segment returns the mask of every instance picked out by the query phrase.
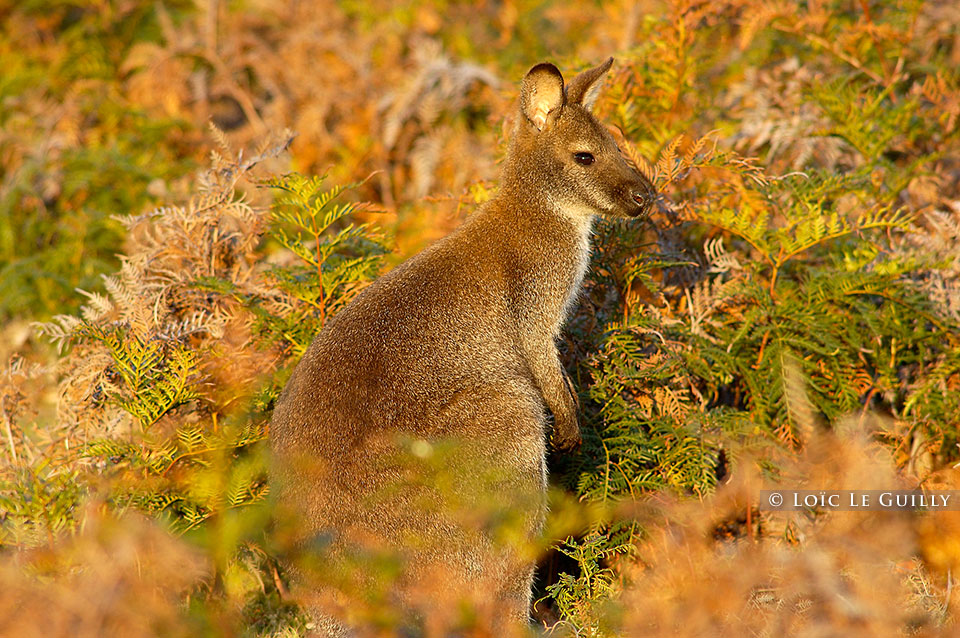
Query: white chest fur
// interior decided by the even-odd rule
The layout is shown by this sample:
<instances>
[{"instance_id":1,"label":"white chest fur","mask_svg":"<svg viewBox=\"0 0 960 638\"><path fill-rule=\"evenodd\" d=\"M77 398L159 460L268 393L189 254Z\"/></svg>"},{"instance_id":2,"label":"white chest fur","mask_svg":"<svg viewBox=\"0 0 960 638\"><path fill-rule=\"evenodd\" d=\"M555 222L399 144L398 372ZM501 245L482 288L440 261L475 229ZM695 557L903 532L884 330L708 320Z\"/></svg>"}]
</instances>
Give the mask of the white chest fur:
<instances>
[{"instance_id":1,"label":"white chest fur","mask_svg":"<svg viewBox=\"0 0 960 638\"><path fill-rule=\"evenodd\" d=\"M565 216L572 222L577 233L577 245L574 260L575 268L573 277L564 302L559 322L555 328L554 333L558 335L563 323L573 308L579 296L583 280L589 265L591 247L590 242L594 220L593 214L578 210L564 210Z\"/></svg>"}]
</instances>

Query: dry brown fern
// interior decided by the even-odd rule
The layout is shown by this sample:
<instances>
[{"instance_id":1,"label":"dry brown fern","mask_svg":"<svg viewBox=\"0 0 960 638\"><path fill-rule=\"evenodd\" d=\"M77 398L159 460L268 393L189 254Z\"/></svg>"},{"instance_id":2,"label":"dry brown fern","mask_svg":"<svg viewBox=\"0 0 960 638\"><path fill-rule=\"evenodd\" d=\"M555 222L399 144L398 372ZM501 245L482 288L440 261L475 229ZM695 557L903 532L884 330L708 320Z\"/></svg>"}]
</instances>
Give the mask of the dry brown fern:
<instances>
[{"instance_id":1,"label":"dry brown fern","mask_svg":"<svg viewBox=\"0 0 960 638\"><path fill-rule=\"evenodd\" d=\"M282 296L263 279L260 258L254 252L266 227L267 209L250 206L236 188L260 162L277 156L287 148L293 136L285 132L248 157L230 151L220 131L212 129L225 154L213 153L212 168L199 178L197 194L184 205L162 207L150 213L119 218L130 233L119 273L102 277L106 294L85 292L88 299L79 316L61 315L40 326L41 332L54 341L62 351L72 341L78 342L61 363L59 423L83 434L84 439L95 436L119 436L133 425L116 404L104 398L117 393L118 357L100 340L83 339L93 331L104 335L120 331L147 349L156 343L162 349L189 343L189 348L199 354L209 411L221 411L258 376L276 364L276 354L249 348L252 317L238 300L244 295L260 295L269 299ZM228 294L211 292L197 285L214 279L232 288Z\"/></svg>"}]
</instances>

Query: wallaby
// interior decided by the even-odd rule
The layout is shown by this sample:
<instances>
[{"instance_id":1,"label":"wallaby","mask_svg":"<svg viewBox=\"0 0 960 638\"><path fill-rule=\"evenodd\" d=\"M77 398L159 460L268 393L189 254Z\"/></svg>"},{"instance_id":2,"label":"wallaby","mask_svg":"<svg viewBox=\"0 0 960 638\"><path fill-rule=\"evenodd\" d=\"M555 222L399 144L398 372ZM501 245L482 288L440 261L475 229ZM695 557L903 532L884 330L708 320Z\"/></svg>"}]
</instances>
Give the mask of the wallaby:
<instances>
[{"instance_id":1,"label":"wallaby","mask_svg":"<svg viewBox=\"0 0 960 638\"><path fill-rule=\"evenodd\" d=\"M577 394L559 359L556 341L588 267L591 229L595 214L632 219L646 213L657 195L651 183L624 160L612 136L590 112L613 58L580 74L565 86L560 71L550 63L536 64L522 80L519 110L496 195L449 235L373 282L324 326L296 368L275 408L271 428L279 501L300 513L310 533L326 540L328 553L343 555L364 542L392 547L407 560L401 585L413 589L418 576L493 596L499 617L527 623L531 599L533 557L490 538L482 521L424 511L423 507L440 489L422 482L414 486L397 455L404 441L459 441L446 485L466 508L480 507L488 489L502 490L497 496L523 494L522 533L532 540L540 531L546 514L548 409L553 418L552 445L563 452L580 445ZM350 635L329 618L320 623L328 635ZM497 476L484 484L480 476Z\"/></svg>"}]
</instances>

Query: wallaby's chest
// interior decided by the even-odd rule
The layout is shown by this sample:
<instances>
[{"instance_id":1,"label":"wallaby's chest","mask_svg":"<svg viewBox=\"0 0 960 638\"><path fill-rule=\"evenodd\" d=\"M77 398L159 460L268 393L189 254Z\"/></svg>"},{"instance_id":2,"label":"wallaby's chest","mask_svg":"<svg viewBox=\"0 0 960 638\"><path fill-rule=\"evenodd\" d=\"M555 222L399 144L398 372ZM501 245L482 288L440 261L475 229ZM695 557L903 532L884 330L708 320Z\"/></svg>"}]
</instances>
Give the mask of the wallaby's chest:
<instances>
[{"instance_id":1,"label":"wallaby's chest","mask_svg":"<svg viewBox=\"0 0 960 638\"><path fill-rule=\"evenodd\" d=\"M577 234L576 238L575 249L570 256L570 273L561 313L554 331L558 335L566 319L574 308L578 300L584 278L589 267L590 257L590 239L592 232L593 217L589 216L576 221L575 227Z\"/></svg>"}]
</instances>

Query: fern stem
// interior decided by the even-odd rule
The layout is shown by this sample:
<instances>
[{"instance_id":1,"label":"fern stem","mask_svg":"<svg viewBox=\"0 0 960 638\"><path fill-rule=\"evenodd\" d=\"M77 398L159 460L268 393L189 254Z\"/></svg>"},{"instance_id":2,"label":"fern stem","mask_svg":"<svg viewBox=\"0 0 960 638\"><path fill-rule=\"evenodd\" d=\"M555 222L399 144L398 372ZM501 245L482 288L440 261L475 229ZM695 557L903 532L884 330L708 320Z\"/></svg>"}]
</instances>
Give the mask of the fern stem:
<instances>
[{"instance_id":1,"label":"fern stem","mask_svg":"<svg viewBox=\"0 0 960 638\"><path fill-rule=\"evenodd\" d=\"M322 267L324 260L321 248L321 244L320 237L323 231L319 229L314 228L313 232L315 237L317 257L316 267L317 271L319 294L319 300L320 324L321 328L325 324L326 312L326 299L322 276Z\"/></svg>"},{"instance_id":2,"label":"fern stem","mask_svg":"<svg viewBox=\"0 0 960 638\"><path fill-rule=\"evenodd\" d=\"M752 368L755 370L759 370L760 366L764 353L766 345L768 341L770 335L770 331L765 332L761 341L757 358Z\"/></svg>"},{"instance_id":3,"label":"fern stem","mask_svg":"<svg viewBox=\"0 0 960 638\"><path fill-rule=\"evenodd\" d=\"M19 461L12 433L11 420L5 409L0 409L3 413L3 418L6 436L7 436L10 453L12 459L13 465L19 465Z\"/></svg>"},{"instance_id":4,"label":"fern stem","mask_svg":"<svg viewBox=\"0 0 960 638\"><path fill-rule=\"evenodd\" d=\"M636 501L637 497L634 491L633 483L631 482L629 477L622 467L616 461L611 464L618 469L623 477L628 488L630 492L631 500Z\"/></svg>"},{"instance_id":5,"label":"fern stem","mask_svg":"<svg viewBox=\"0 0 960 638\"><path fill-rule=\"evenodd\" d=\"M608 447L602 437L601 437L600 441L605 454L606 462L603 491L603 497L602 502L605 504L607 500L609 491L610 465L610 456Z\"/></svg>"}]
</instances>

